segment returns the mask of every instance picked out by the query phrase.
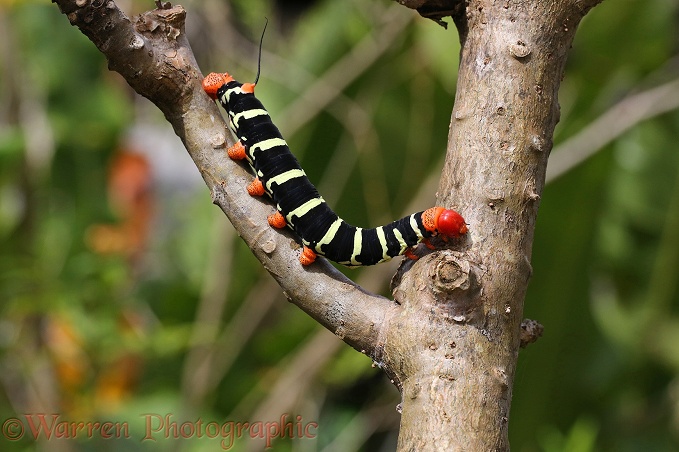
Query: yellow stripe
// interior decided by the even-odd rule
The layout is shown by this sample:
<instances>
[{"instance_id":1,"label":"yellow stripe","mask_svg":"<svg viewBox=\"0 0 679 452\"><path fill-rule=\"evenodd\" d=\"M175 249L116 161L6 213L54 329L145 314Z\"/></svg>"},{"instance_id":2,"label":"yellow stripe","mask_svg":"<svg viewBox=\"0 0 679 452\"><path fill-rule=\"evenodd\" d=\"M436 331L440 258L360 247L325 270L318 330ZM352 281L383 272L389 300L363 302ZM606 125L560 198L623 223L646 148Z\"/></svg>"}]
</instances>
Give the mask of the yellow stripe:
<instances>
[{"instance_id":1,"label":"yellow stripe","mask_svg":"<svg viewBox=\"0 0 679 452\"><path fill-rule=\"evenodd\" d=\"M293 169L277 175L269 179L266 184L267 191L271 191L271 188L274 183L280 185L293 179L306 176L305 172L300 169Z\"/></svg>"},{"instance_id":2,"label":"yellow stripe","mask_svg":"<svg viewBox=\"0 0 679 452\"><path fill-rule=\"evenodd\" d=\"M230 102L230 97L234 89L230 89L226 91L225 91L220 100L222 104L228 104L229 100Z\"/></svg>"},{"instance_id":3,"label":"yellow stripe","mask_svg":"<svg viewBox=\"0 0 679 452\"><path fill-rule=\"evenodd\" d=\"M322 197L318 197L320 198L315 198L308 201L303 204L286 215L286 219L288 224L295 225L291 220L293 216L300 218L310 211L312 209L325 202Z\"/></svg>"},{"instance_id":4,"label":"yellow stripe","mask_svg":"<svg viewBox=\"0 0 679 452\"><path fill-rule=\"evenodd\" d=\"M261 141L253 145L250 149L250 153L253 154L257 150L261 151L265 151L273 148L279 146L287 146L286 140L279 138L272 138L265 140Z\"/></svg>"},{"instance_id":5,"label":"yellow stripe","mask_svg":"<svg viewBox=\"0 0 679 452\"><path fill-rule=\"evenodd\" d=\"M362 228L357 227L355 233L353 242L354 246L351 258L351 265L360 265L360 263L355 259L358 254L360 254L362 246Z\"/></svg>"},{"instance_id":6,"label":"yellow stripe","mask_svg":"<svg viewBox=\"0 0 679 452\"><path fill-rule=\"evenodd\" d=\"M221 98L222 103L228 103L232 94L251 94L253 93L245 92L243 91L241 86L237 86L228 90L223 94L222 99Z\"/></svg>"},{"instance_id":7,"label":"yellow stripe","mask_svg":"<svg viewBox=\"0 0 679 452\"><path fill-rule=\"evenodd\" d=\"M337 218L330 226L328 230L325 234L321 240L319 240L315 248L318 253L322 253L321 247L328 244L332 241L341 225L342 221L340 218Z\"/></svg>"},{"instance_id":8,"label":"yellow stripe","mask_svg":"<svg viewBox=\"0 0 679 452\"><path fill-rule=\"evenodd\" d=\"M252 110L247 110L234 115L231 119L232 125L233 123L234 128L238 129L238 122L242 119L251 119L258 116L268 116L268 112L264 109L250 109Z\"/></svg>"},{"instance_id":9,"label":"yellow stripe","mask_svg":"<svg viewBox=\"0 0 679 452\"><path fill-rule=\"evenodd\" d=\"M394 229L393 232L400 245L400 250L399 254L402 254L408 247L405 241L404 240L402 235L398 229Z\"/></svg>"},{"instance_id":10,"label":"yellow stripe","mask_svg":"<svg viewBox=\"0 0 679 452\"><path fill-rule=\"evenodd\" d=\"M414 214L410 216L410 225L412 229L416 234L420 242L424 237L423 234L419 228L415 218L415 214Z\"/></svg>"},{"instance_id":11,"label":"yellow stripe","mask_svg":"<svg viewBox=\"0 0 679 452\"><path fill-rule=\"evenodd\" d=\"M376 230L377 236L381 247L383 252L383 255L382 253L383 259L379 262L383 262L387 260L390 260L392 258L387 254L388 252L388 248L385 233L383 227L377 227Z\"/></svg>"}]
</instances>

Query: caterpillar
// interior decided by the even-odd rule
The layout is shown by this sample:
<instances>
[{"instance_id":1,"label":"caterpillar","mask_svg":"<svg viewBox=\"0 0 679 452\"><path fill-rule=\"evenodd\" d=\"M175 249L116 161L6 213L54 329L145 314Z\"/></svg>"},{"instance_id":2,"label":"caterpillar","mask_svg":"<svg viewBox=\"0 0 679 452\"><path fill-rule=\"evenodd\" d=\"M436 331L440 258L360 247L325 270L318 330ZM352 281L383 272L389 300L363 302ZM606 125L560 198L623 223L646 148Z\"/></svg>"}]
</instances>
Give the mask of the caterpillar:
<instances>
[{"instance_id":1,"label":"caterpillar","mask_svg":"<svg viewBox=\"0 0 679 452\"><path fill-rule=\"evenodd\" d=\"M202 82L203 89L210 98L219 101L228 114L230 127L238 139L236 144L227 149L228 156L235 160L246 160L257 177L246 189L251 196L268 195L276 205L276 212L268 217L268 223L275 228L290 227L302 241L303 249L299 259L302 265L310 265L319 254L338 263L351 267L373 265L401 255L416 259L411 248L421 242L433 249L428 239L437 235L445 240L464 236L468 229L463 217L455 211L439 207L433 207L410 215L380 227L365 229L348 224L331 209L308 178L262 104L253 94L259 75L259 70L255 83L240 83L227 73L210 73Z\"/></svg>"}]
</instances>

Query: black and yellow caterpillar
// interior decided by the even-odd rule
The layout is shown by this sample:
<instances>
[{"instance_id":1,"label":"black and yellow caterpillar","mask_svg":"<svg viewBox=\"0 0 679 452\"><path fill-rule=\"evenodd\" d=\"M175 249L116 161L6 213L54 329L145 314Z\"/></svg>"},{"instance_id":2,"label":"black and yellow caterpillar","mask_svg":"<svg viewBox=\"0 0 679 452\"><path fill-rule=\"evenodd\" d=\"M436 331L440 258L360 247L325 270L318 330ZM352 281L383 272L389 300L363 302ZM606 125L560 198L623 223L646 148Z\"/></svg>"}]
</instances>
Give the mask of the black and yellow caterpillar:
<instances>
[{"instance_id":1,"label":"black and yellow caterpillar","mask_svg":"<svg viewBox=\"0 0 679 452\"><path fill-rule=\"evenodd\" d=\"M360 266L377 264L403 254L414 259L411 248L422 241L429 246L427 239L437 235L444 239L460 237L467 233L467 226L462 216L453 210L436 207L415 213L386 225L370 229L365 229L349 225L332 210L319 194L316 188L309 180L262 104L254 95L255 83L240 83L227 73L210 73L203 81L203 89L211 98L219 101L228 113L230 127L240 141L226 151L231 159L246 159L257 177L246 189L253 196L269 195L276 205L277 212L268 217L269 224L277 228L290 227L299 237L304 245L300 260L303 265L310 265L319 254L346 266Z\"/></svg>"}]
</instances>

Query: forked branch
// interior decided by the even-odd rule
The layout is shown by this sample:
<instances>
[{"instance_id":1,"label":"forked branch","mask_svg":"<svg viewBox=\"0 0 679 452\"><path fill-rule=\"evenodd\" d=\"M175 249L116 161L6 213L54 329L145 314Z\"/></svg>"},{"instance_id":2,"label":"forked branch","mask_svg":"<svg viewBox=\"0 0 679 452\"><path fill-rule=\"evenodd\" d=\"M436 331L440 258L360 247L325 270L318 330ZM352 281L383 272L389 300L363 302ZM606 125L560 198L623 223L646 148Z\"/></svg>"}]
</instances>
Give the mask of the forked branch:
<instances>
[{"instance_id":1,"label":"forked branch","mask_svg":"<svg viewBox=\"0 0 679 452\"><path fill-rule=\"evenodd\" d=\"M243 168L226 157L225 147L234 144L216 104L204 94L201 86L202 76L184 32L185 10L180 6L157 2L158 8L130 20L112 0L54 0L72 24L80 29L108 59L109 68L121 74L134 90L154 103L164 114L185 146L211 191L213 202L221 208L256 256L279 284L288 298L324 326L355 348L373 357L377 352L378 337L386 319L398 308L392 301L366 292L323 260L308 269L301 268L297 258L297 244L289 234L271 230L265 220L272 206L247 196L244 188L250 177Z\"/></svg>"}]
</instances>

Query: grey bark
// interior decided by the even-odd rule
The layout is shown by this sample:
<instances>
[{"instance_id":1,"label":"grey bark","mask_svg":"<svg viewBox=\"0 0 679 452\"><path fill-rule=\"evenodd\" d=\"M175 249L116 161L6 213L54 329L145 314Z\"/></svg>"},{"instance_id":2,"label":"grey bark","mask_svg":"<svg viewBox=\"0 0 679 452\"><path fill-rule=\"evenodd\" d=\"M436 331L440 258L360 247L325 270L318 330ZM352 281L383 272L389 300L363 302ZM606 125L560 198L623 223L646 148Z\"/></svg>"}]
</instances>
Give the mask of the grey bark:
<instances>
[{"instance_id":1,"label":"grey bark","mask_svg":"<svg viewBox=\"0 0 679 452\"><path fill-rule=\"evenodd\" d=\"M460 210L470 225L469 238L454 249L431 253L416 262L405 262L394 279L394 301L365 292L322 260L307 269L298 265L298 246L290 235L270 229L264 219L272 207L246 195L243 188L251 176L225 156L225 147L233 142L214 103L201 91L201 75L184 32L185 10L158 2L158 8L130 21L111 0L53 0L67 16L106 55L111 69L120 73L137 92L153 101L163 113L185 145L211 191L212 197L290 300L353 347L373 358L401 391L403 400L399 450L508 450L507 424L519 344L531 341L521 337L523 301L531 272L530 261L534 227L554 127L558 119L557 93L568 51L579 21L599 0L561 0L440 2L454 5L453 15L463 43L455 107L451 121L447 156L438 192L438 204ZM417 0L410 6L427 9L427 0Z\"/></svg>"},{"instance_id":2,"label":"grey bark","mask_svg":"<svg viewBox=\"0 0 679 452\"><path fill-rule=\"evenodd\" d=\"M402 316L401 333L394 333L394 350L408 350L409 375L403 382L403 412L398 450L509 450L507 427L517 356L521 342L523 302L531 272L530 262L534 228L554 129L559 116L557 95L568 53L579 21L599 1L537 1L468 1L465 14L454 17L461 35L462 46L456 98L449 135L448 152L438 191L439 204L457 207L471 225L469 243L463 253L438 253L432 266L416 266L407 274L410 281L398 298L404 311L415 310L421 315ZM440 288L440 281L456 281L450 291ZM403 356L395 355L394 364L403 366ZM446 276L432 278L432 267ZM425 321L426 329L411 324ZM416 281L430 281L427 286Z\"/></svg>"}]
</instances>

